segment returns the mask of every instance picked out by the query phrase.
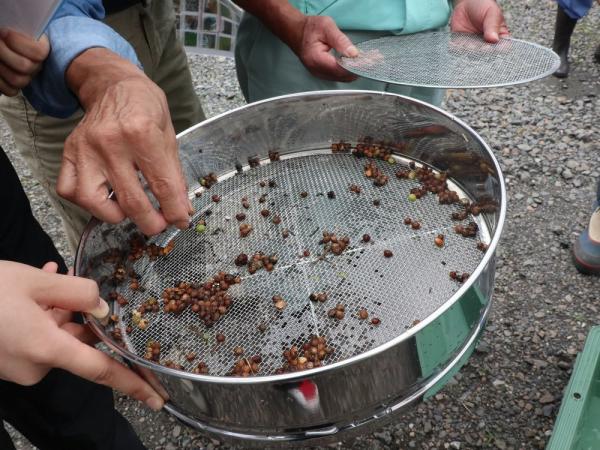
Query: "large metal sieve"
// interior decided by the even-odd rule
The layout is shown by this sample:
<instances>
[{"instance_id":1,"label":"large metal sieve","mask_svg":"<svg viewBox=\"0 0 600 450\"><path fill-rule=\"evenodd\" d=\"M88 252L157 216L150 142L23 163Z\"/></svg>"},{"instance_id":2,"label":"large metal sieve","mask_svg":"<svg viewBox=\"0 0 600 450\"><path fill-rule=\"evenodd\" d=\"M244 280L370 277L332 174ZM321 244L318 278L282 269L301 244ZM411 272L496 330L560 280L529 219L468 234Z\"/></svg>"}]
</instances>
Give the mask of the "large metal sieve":
<instances>
[{"instance_id":1,"label":"large metal sieve","mask_svg":"<svg viewBox=\"0 0 600 450\"><path fill-rule=\"evenodd\" d=\"M292 95L250 105L202 123L179 136L183 164L196 212L189 231L168 230L156 243L173 245L168 255L131 258L131 237L138 235L132 223L115 226L92 222L84 233L76 259L77 273L98 280L104 297L128 299L111 305L116 319L105 326L88 317L95 331L120 354L140 367L153 382L159 381L172 399L169 409L186 423L214 434L264 442L303 440L328 437L385 418L428 392L465 361L480 331L489 307L493 274L493 254L504 216L504 185L496 162L486 146L471 130L440 110L404 97L366 92L335 92ZM200 285L220 271L239 275L242 281L228 288L233 304L210 328L189 307L179 314L163 312L161 293L183 281ZM420 185L416 179L395 177L398 171L410 172L410 166L450 172L449 187L464 199L496 206L486 213L453 222L451 215L464 209L460 204L441 205L433 193L411 202L409 192ZM282 353L294 345L301 347L312 335L325 337L333 353L322 361L324 366L301 372L276 374L286 364ZM394 155L385 159L358 158L349 152L332 152L331 144L343 140L352 145L368 137L385 142ZM259 251L279 257L274 270L251 273L233 263L240 252L249 255ZM323 253L323 230L351 238L343 254ZM237 360L261 356L260 370L247 378L228 376ZM149 321L142 329L132 324L132 314L151 297L159 299L160 310L143 315ZM370 160L390 179L386 185L377 187L363 172ZM478 223L477 236L466 238L455 233L454 225L471 221ZM238 214L243 212L254 230L246 237L240 238ZM160 358L154 362L144 358L149 342L160 342ZM115 269L136 274L134 290L128 278L116 284ZM207 190L198 181L213 171L219 180ZM463 285L449 277L450 270L472 274ZM341 321L327 315L338 304L345 305L345 316ZM200 360L207 366L210 375L190 373ZM326 302L309 301L310 293L327 292ZM287 306L278 310L270 298L281 295ZM418 230L404 223L406 217L420 222ZM443 234L444 246L440 249L433 240ZM167 361L179 364L182 370L162 366ZM478 241L490 246L484 254L477 246ZM268 152L278 152L280 157L271 162ZM369 319L360 320L359 311L365 309ZM241 198L248 198L249 209L242 207ZM202 221L207 225L197 231L194 225Z\"/></svg>"}]
</instances>

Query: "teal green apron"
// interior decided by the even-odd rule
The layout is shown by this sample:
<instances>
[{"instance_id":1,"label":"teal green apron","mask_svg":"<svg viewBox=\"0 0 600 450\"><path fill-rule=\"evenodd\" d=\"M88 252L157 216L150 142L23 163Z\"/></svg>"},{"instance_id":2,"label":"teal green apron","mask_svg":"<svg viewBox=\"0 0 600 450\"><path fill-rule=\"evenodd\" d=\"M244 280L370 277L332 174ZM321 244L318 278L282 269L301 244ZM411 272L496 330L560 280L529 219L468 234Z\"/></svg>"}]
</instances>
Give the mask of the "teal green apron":
<instances>
[{"instance_id":1,"label":"teal green apron","mask_svg":"<svg viewBox=\"0 0 600 450\"><path fill-rule=\"evenodd\" d=\"M409 96L437 105L442 102L444 90L393 85L362 78L350 83L333 82L319 79L308 72L293 52L257 19L249 14L245 14L238 30L235 54L237 75L243 93L247 101L252 102L276 96L299 92L319 90L359 89L391 92ZM392 34L405 34L442 28L447 24L451 13L451 8L448 0L291 0L290 3L302 12L309 15L324 15L331 16L339 27L355 43Z\"/></svg>"}]
</instances>

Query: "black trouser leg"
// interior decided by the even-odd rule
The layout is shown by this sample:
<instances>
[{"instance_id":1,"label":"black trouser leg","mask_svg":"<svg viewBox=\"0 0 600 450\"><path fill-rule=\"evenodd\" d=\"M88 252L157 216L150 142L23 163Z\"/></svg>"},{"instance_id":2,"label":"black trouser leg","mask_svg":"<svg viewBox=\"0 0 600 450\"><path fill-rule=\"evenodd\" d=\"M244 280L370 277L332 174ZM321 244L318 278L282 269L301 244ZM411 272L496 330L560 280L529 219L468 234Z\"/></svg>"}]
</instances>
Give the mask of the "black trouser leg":
<instances>
[{"instance_id":1,"label":"black trouser leg","mask_svg":"<svg viewBox=\"0 0 600 450\"><path fill-rule=\"evenodd\" d=\"M553 50L560 56L561 63L558 69L553 75L559 78L563 78L567 77L570 69L568 57L570 45L571 36L577 23L577 20L570 18L563 10L560 6L557 6L557 12L553 45Z\"/></svg>"},{"instance_id":2,"label":"black trouser leg","mask_svg":"<svg viewBox=\"0 0 600 450\"><path fill-rule=\"evenodd\" d=\"M143 445L129 424L114 408L112 389L92 383L62 370L52 370L41 382L33 386L23 386L0 380L0 420L5 420L17 429L36 446L42 450L118 450L144 449ZM59 272L66 273L67 267L49 237L34 218L27 198L8 158L0 147L0 202L4 209L0 219L0 259L14 261L38 267L49 261L55 261L59 266ZM0 422L0 449L12 449L10 439Z\"/></svg>"}]
</instances>

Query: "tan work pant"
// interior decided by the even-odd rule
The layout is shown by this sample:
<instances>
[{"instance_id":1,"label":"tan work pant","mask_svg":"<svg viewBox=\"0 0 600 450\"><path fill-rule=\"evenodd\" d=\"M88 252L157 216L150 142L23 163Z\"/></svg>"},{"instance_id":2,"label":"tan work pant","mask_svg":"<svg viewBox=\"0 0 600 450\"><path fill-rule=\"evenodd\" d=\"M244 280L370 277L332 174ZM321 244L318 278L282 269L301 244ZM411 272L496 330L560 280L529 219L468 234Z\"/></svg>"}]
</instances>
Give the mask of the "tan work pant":
<instances>
[{"instance_id":1,"label":"tan work pant","mask_svg":"<svg viewBox=\"0 0 600 450\"><path fill-rule=\"evenodd\" d=\"M104 21L128 41L134 48L147 76L153 80L166 94L174 129L179 132L205 119L199 100L195 94L184 48L176 36L174 11L172 1L156 0L146 7L138 5L107 17ZM29 166L34 176L44 188L62 218L70 247L75 250L83 230L90 217L88 213L70 202L59 197L56 193L55 188L60 168L64 142L83 116L83 111L80 110L67 119L58 119L36 112L26 99L21 95L11 98L0 96L0 111L13 132L17 147Z\"/></svg>"}]
</instances>

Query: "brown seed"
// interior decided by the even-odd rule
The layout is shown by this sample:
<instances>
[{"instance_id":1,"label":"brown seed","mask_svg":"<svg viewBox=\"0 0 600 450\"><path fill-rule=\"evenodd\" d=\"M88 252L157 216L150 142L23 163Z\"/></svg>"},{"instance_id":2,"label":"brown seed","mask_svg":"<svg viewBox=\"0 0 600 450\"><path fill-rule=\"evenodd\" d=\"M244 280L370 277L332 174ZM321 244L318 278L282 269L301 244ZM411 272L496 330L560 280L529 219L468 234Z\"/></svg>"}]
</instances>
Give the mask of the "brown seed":
<instances>
[{"instance_id":1,"label":"brown seed","mask_svg":"<svg viewBox=\"0 0 600 450\"><path fill-rule=\"evenodd\" d=\"M276 187L276 182L273 180L269 180L268 183L269 187L272 188Z\"/></svg>"},{"instance_id":2,"label":"brown seed","mask_svg":"<svg viewBox=\"0 0 600 450\"><path fill-rule=\"evenodd\" d=\"M327 313L330 318L332 318L336 316L336 312L337 312L335 308L329 309Z\"/></svg>"},{"instance_id":3,"label":"brown seed","mask_svg":"<svg viewBox=\"0 0 600 450\"><path fill-rule=\"evenodd\" d=\"M221 196L220 196L216 194L214 194L213 196L212 194L212 198L211 196L213 202L217 203L221 201Z\"/></svg>"},{"instance_id":4,"label":"brown seed","mask_svg":"<svg viewBox=\"0 0 600 450\"><path fill-rule=\"evenodd\" d=\"M336 310L335 316L337 320L342 320L344 317L345 316L344 311L338 310Z\"/></svg>"},{"instance_id":5,"label":"brown seed","mask_svg":"<svg viewBox=\"0 0 600 450\"><path fill-rule=\"evenodd\" d=\"M270 215L270 211L266 209L262 209L264 210L261 210L260 214L264 217L268 217Z\"/></svg>"},{"instance_id":6,"label":"brown seed","mask_svg":"<svg viewBox=\"0 0 600 450\"><path fill-rule=\"evenodd\" d=\"M314 302L316 302L318 300L317 295L316 293L312 293L309 295L309 299Z\"/></svg>"},{"instance_id":7,"label":"brown seed","mask_svg":"<svg viewBox=\"0 0 600 450\"><path fill-rule=\"evenodd\" d=\"M373 205L376 206L380 206L381 203L379 199L375 199L374 201L373 199Z\"/></svg>"},{"instance_id":8,"label":"brown seed","mask_svg":"<svg viewBox=\"0 0 600 450\"><path fill-rule=\"evenodd\" d=\"M242 205L245 209L249 209L250 207L250 205L247 199L246 200L242 200L241 205L242 203Z\"/></svg>"},{"instance_id":9,"label":"brown seed","mask_svg":"<svg viewBox=\"0 0 600 450\"><path fill-rule=\"evenodd\" d=\"M362 309L358 311L358 316L360 320L364 320L368 318L368 312L366 309Z\"/></svg>"},{"instance_id":10,"label":"brown seed","mask_svg":"<svg viewBox=\"0 0 600 450\"><path fill-rule=\"evenodd\" d=\"M404 224L407 225L411 225L412 221L412 219L408 217L404 219Z\"/></svg>"},{"instance_id":11,"label":"brown seed","mask_svg":"<svg viewBox=\"0 0 600 450\"><path fill-rule=\"evenodd\" d=\"M261 332L265 332L267 328L267 327L264 323L260 323L257 328Z\"/></svg>"},{"instance_id":12,"label":"brown seed","mask_svg":"<svg viewBox=\"0 0 600 450\"><path fill-rule=\"evenodd\" d=\"M421 225L418 221L413 221L411 224L412 229L416 230L420 229Z\"/></svg>"},{"instance_id":13,"label":"brown seed","mask_svg":"<svg viewBox=\"0 0 600 450\"><path fill-rule=\"evenodd\" d=\"M233 353L237 356L239 356L243 354L244 352L243 348L239 346L237 346L233 349Z\"/></svg>"},{"instance_id":14,"label":"brown seed","mask_svg":"<svg viewBox=\"0 0 600 450\"><path fill-rule=\"evenodd\" d=\"M362 237L362 241L366 243L368 243L371 239L370 235L366 234L365 233Z\"/></svg>"},{"instance_id":15,"label":"brown seed","mask_svg":"<svg viewBox=\"0 0 600 450\"><path fill-rule=\"evenodd\" d=\"M389 258L393 256L393 254L391 250L387 250L386 248L383 253L384 257Z\"/></svg>"},{"instance_id":16,"label":"brown seed","mask_svg":"<svg viewBox=\"0 0 600 450\"><path fill-rule=\"evenodd\" d=\"M260 187L264 187L266 186L266 182L264 181L260 181L259 183Z\"/></svg>"},{"instance_id":17,"label":"brown seed","mask_svg":"<svg viewBox=\"0 0 600 450\"><path fill-rule=\"evenodd\" d=\"M440 248L444 246L444 241L443 237L437 236L434 240L435 245Z\"/></svg>"},{"instance_id":18,"label":"brown seed","mask_svg":"<svg viewBox=\"0 0 600 450\"><path fill-rule=\"evenodd\" d=\"M221 343L225 341L225 335L221 333L217 333L216 336L216 338L217 342Z\"/></svg>"},{"instance_id":19,"label":"brown seed","mask_svg":"<svg viewBox=\"0 0 600 450\"><path fill-rule=\"evenodd\" d=\"M191 353L186 354L185 359L186 357L186 360L191 362L193 360L196 358L196 354L193 352L189 352Z\"/></svg>"},{"instance_id":20,"label":"brown seed","mask_svg":"<svg viewBox=\"0 0 600 450\"><path fill-rule=\"evenodd\" d=\"M280 300L276 301L275 304L275 308L276 308L280 311L284 309L287 305L287 304L280 296Z\"/></svg>"},{"instance_id":21,"label":"brown seed","mask_svg":"<svg viewBox=\"0 0 600 450\"><path fill-rule=\"evenodd\" d=\"M318 301L322 303L326 301L328 298L327 294L324 292L317 294L316 298L317 300Z\"/></svg>"},{"instance_id":22,"label":"brown seed","mask_svg":"<svg viewBox=\"0 0 600 450\"><path fill-rule=\"evenodd\" d=\"M283 231L282 229L282 236L284 239L288 238L290 233L288 229L284 229Z\"/></svg>"},{"instance_id":23,"label":"brown seed","mask_svg":"<svg viewBox=\"0 0 600 450\"><path fill-rule=\"evenodd\" d=\"M449 273L449 277L454 280L457 279L458 275L456 271L452 271L450 272Z\"/></svg>"},{"instance_id":24,"label":"brown seed","mask_svg":"<svg viewBox=\"0 0 600 450\"><path fill-rule=\"evenodd\" d=\"M246 216L245 213L237 213L236 215L236 219L239 221L241 221L245 220Z\"/></svg>"},{"instance_id":25,"label":"brown seed","mask_svg":"<svg viewBox=\"0 0 600 450\"><path fill-rule=\"evenodd\" d=\"M275 215L272 220L272 223L277 225L281 223L281 219L280 216L276 215Z\"/></svg>"},{"instance_id":26,"label":"brown seed","mask_svg":"<svg viewBox=\"0 0 600 450\"><path fill-rule=\"evenodd\" d=\"M374 316L371 320L371 324L375 325L379 325L381 322L379 318L375 317Z\"/></svg>"},{"instance_id":27,"label":"brown seed","mask_svg":"<svg viewBox=\"0 0 600 450\"><path fill-rule=\"evenodd\" d=\"M266 195L264 194L260 196L258 200L260 204L261 203L265 203L266 201Z\"/></svg>"},{"instance_id":28,"label":"brown seed","mask_svg":"<svg viewBox=\"0 0 600 450\"><path fill-rule=\"evenodd\" d=\"M302 257L309 257L310 255L310 251L308 250L304 250L302 255L304 256Z\"/></svg>"},{"instance_id":29,"label":"brown seed","mask_svg":"<svg viewBox=\"0 0 600 450\"><path fill-rule=\"evenodd\" d=\"M300 195L302 198L306 198L308 196L308 192L304 191L300 193Z\"/></svg>"},{"instance_id":30,"label":"brown seed","mask_svg":"<svg viewBox=\"0 0 600 450\"><path fill-rule=\"evenodd\" d=\"M242 253L238 255L235 260L235 265L238 266L245 266L248 262L248 257L246 254Z\"/></svg>"}]
</instances>

